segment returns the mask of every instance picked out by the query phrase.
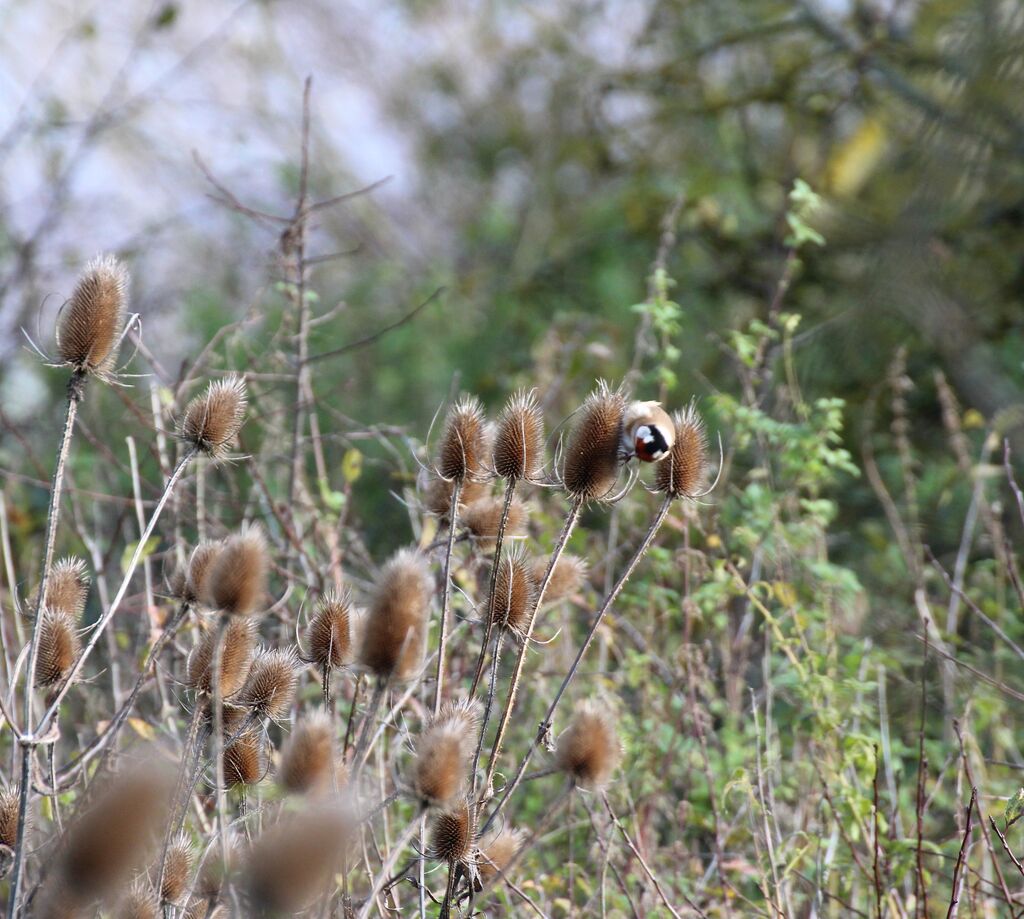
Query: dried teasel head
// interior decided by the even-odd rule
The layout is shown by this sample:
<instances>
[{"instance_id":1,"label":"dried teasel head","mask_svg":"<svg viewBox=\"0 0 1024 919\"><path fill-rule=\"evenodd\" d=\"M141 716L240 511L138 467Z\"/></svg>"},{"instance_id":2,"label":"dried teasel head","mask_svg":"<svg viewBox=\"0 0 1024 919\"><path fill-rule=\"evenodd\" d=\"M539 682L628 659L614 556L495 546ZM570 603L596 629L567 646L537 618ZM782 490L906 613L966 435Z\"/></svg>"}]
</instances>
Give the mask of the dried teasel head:
<instances>
[{"instance_id":1,"label":"dried teasel head","mask_svg":"<svg viewBox=\"0 0 1024 919\"><path fill-rule=\"evenodd\" d=\"M13 850L16 845L19 822L19 790L17 785L0 789L0 846L5 846Z\"/></svg>"},{"instance_id":2,"label":"dried teasel head","mask_svg":"<svg viewBox=\"0 0 1024 919\"><path fill-rule=\"evenodd\" d=\"M81 650L81 644L75 623L70 614L62 610L54 610L44 609L41 615L38 650L35 679L35 687L42 688L53 686L63 681L76 662Z\"/></svg>"},{"instance_id":3,"label":"dried teasel head","mask_svg":"<svg viewBox=\"0 0 1024 919\"><path fill-rule=\"evenodd\" d=\"M585 559L573 554L565 553L557 561L544 594L543 605L554 604L570 596L580 588L586 577L588 565ZM539 557L532 564L532 575L537 584L541 583L546 573L549 562L547 558Z\"/></svg>"},{"instance_id":4,"label":"dried teasel head","mask_svg":"<svg viewBox=\"0 0 1024 919\"><path fill-rule=\"evenodd\" d=\"M486 883L495 877L507 867L516 856L526 841L527 834L522 830L505 826L490 835L480 843L477 865L482 881Z\"/></svg>"},{"instance_id":5,"label":"dried teasel head","mask_svg":"<svg viewBox=\"0 0 1024 919\"><path fill-rule=\"evenodd\" d=\"M177 904L188 891L194 855L194 851L191 842L186 834L180 833L168 847L160 896L162 903Z\"/></svg>"},{"instance_id":6,"label":"dried teasel head","mask_svg":"<svg viewBox=\"0 0 1024 919\"><path fill-rule=\"evenodd\" d=\"M196 897L189 901L185 909L182 919L227 919L227 913L222 905L211 905L208 900L200 897Z\"/></svg>"},{"instance_id":7,"label":"dried teasel head","mask_svg":"<svg viewBox=\"0 0 1024 919\"><path fill-rule=\"evenodd\" d=\"M570 725L558 738L555 751L555 765L568 774L578 786L590 790L598 790L606 785L621 761L622 751L613 718L607 707L594 700L586 700L576 705Z\"/></svg>"},{"instance_id":8,"label":"dried teasel head","mask_svg":"<svg viewBox=\"0 0 1024 919\"><path fill-rule=\"evenodd\" d=\"M430 513L439 518L444 522L448 522L450 517L452 495L455 483L439 478L433 478L425 488L423 500L426 508ZM489 490L485 483L467 479L462 484L459 495L459 513L460 517L465 507L485 497Z\"/></svg>"},{"instance_id":9,"label":"dried teasel head","mask_svg":"<svg viewBox=\"0 0 1024 919\"><path fill-rule=\"evenodd\" d=\"M429 608L434 585L424 557L414 550L406 549L396 553L381 569L363 625L359 654L359 662L381 679L405 680L414 676L422 663L425 647Z\"/></svg>"},{"instance_id":10,"label":"dried teasel head","mask_svg":"<svg viewBox=\"0 0 1024 919\"><path fill-rule=\"evenodd\" d=\"M449 862L467 862L472 851L475 839L475 828L473 816L473 810L468 801L463 800L450 810L443 811L435 817L432 825L430 839L430 856L436 859Z\"/></svg>"},{"instance_id":11,"label":"dried teasel head","mask_svg":"<svg viewBox=\"0 0 1024 919\"><path fill-rule=\"evenodd\" d=\"M458 521L465 526L480 549L486 552L494 550L503 509L503 500L492 497L485 497L467 506ZM514 497L510 504L504 534L504 538L518 538L526 535L527 513L525 503Z\"/></svg>"},{"instance_id":12,"label":"dried teasel head","mask_svg":"<svg viewBox=\"0 0 1024 919\"><path fill-rule=\"evenodd\" d=\"M521 547L517 546L511 553L504 554L500 562L495 580L494 623L521 637L525 631L526 624L535 606L537 598L537 585L533 576L532 566Z\"/></svg>"},{"instance_id":13,"label":"dried teasel head","mask_svg":"<svg viewBox=\"0 0 1024 919\"><path fill-rule=\"evenodd\" d=\"M222 641L220 680L220 698L230 698L244 686L252 664L257 631L255 621L231 617L224 631ZM216 628L211 628L205 633L189 656L186 675L187 685L196 691L211 694L212 667L217 633Z\"/></svg>"},{"instance_id":14,"label":"dried teasel head","mask_svg":"<svg viewBox=\"0 0 1024 919\"><path fill-rule=\"evenodd\" d=\"M620 442L627 399L620 390L613 390L602 380L579 409L577 420L566 444L562 461L561 479L566 490L577 499L584 501L601 500L611 495L619 475L621 463Z\"/></svg>"},{"instance_id":15,"label":"dried teasel head","mask_svg":"<svg viewBox=\"0 0 1024 919\"><path fill-rule=\"evenodd\" d=\"M234 616L243 616L255 613L266 596L266 585L269 563L266 541L262 530L257 526L251 525L225 539L220 550L212 561L207 578L207 601L212 608Z\"/></svg>"},{"instance_id":16,"label":"dried teasel head","mask_svg":"<svg viewBox=\"0 0 1024 919\"><path fill-rule=\"evenodd\" d=\"M69 556L60 560L51 566L47 581L46 596L43 606L49 610L64 612L76 620L84 613L90 581L85 562L77 557Z\"/></svg>"},{"instance_id":17,"label":"dried teasel head","mask_svg":"<svg viewBox=\"0 0 1024 919\"><path fill-rule=\"evenodd\" d=\"M238 867L242 852L242 844L239 838L234 832L229 830L226 849L226 862L219 844L214 846L208 853L200 868L196 886L196 894L204 901L215 901L220 898L225 881Z\"/></svg>"},{"instance_id":18,"label":"dried teasel head","mask_svg":"<svg viewBox=\"0 0 1024 919\"><path fill-rule=\"evenodd\" d=\"M330 592L320 599L309 625L306 639L308 647L306 659L323 670L344 665L351 661L354 649L353 644L352 624L353 615L351 599L348 595Z\"/></svg>"},{"instance_id":19,"label":"dried teasel head","mask_svg":"<svg viewBox=\"0 0 1024 919\"><path fill-rule=\"evenodd\" d=\"M179 436L199 452L213 459L220 459L226 456L243 423L247 404L246 386L243 377L230 376L222 380L211 382L204 393L191 400L187 406L179 424Z\"/></svg>"},{"instance_id":20,"label":"dried teasel head","mask_svg":"<svg viewBox=\"0 0 1024 919\"><path fill-rule=\"evenodd\" d=\"M223 546L222 542L218 540L206 540L199 543L194 549L189 559L179 597L185 602L192 604L197 603L207 595L208 579L213 565Z\"/></svg>"},{"instance_id":21,"label":"dried teasel head","mask_svg":"<svg viewBox=\"0 0 1024 919\"><path fill-rule=\"evenodd\" d=\"M449 410L445 423L445 428L439 445L437 471L442 478L449 481L461 481L466 479L481 481L487 479L487 462L490 456L490 433L488 424L479 400L472 396L464 396Z\"/></svg>"},{"instance_id":22,"label":"dried teasel head","mask_svg":"<svg viewBox=\"0 0 1024 919\"><path fill-rule=\"evenodd\" d=\"M538 478L544 459L544 423L543 416L534 391L520 391L509 399L499 419L493 447L493 462L495 473L502 478L516 480L524 479L530 481Z\"/></svg>"},{"instance_id":23,"label":"dried teasel head","mask_svg":"<svg viewBox=\"0 0 1024 919\"><path fill-rule=\"evenodd\" d=\"M474 750L476 731L481 716L480 705L477 699L445 703L425 729L416 746L416 754L413 766L413 786L418 796L430 804L443 807L451 804L458 796L464 786L470 761Z\"/></svg>"},{"instance_id":24,"label":"dried teasel head","mask_svg":"<svg viewBox=\"0 0 1024 919\"><path fill-rule=\"evenodd\" d=\"M655 477L655 488L671 498L698 497L708 472L708 446L706 430L702 418L692 404L674 417L675 441L666 459L658 465Z\"/></svg>"},{"instance_id":25,"label":"dried teasel head","mask_svg":"<svg viewBox=\"0 0 1024 919\"><path fill-rule=\"evenodd\" d=\"M285 650L275 649L263 649L254 658L248 677L236 700L238 705L249 708L254 716L276 720L284 718L288 713L295 695L298 679L299 659L293 648Z\"/></svg>"},{"instance_id":26,"label":"dried teasel head","mask_svg":"<svg viewBox=\"0 0 1024 919\"><path fill-rule=\"evenodd\" d=\"M58 329L58 351L62 361L80 373L104 376L112 369L123 330L128 282L127 270L113 256L102 256L91 260L80 277L71 298L61 314Z\"/></svg>"},{"instance_id":27,"label":"dried teasel head","mask_svg":"<svg viewBox=\"0 0 1024 919\"><path fill-rule=\"evenodd\" d=\"M278 779L282 787L291 793L311 793L330 789L334 776L335 762L335 740L333 722L326 712L317 712L299 721L283 746L278 774Z\"/></svg>"},{"instance_id":28,"label":"dried teasel head","mask_svg":"<svg viewBox=\"0 0 1024 919\"><path fill-rule=\"evenodd\" d=\"M223 755L224 779L227 787L258 785L267 772L267 755L261 731L255 728L250 728L244 730L224 748Z\"/></svg>"},{"instance_id":29,"label":"dried teasel head","mask_svg":"<svg viewBox=\"0 0 1024 919\"><path fill-rule=\"evenodd\" d=\"M129 889L119 905L117 915L118 919L159 919L161 914L160 905L152 889L143 880L137 880Z\"/></svg>"}]
</instances>

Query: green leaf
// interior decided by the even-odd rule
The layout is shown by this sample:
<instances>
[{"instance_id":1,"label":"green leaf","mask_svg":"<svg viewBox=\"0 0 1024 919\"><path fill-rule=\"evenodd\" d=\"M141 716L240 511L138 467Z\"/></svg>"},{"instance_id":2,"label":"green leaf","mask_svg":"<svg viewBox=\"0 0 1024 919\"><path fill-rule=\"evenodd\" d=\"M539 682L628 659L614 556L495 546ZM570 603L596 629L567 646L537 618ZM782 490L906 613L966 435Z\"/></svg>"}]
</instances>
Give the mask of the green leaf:
<instances>
[{"instance_id":1,"label":"green leaf","mask_svg":"<svg viewBox=\"0 0 1024 919\"><path fill-rule=\"evenodd\" d=\"M1019 820L1024 816L1024 787L1022 787L1011 797L1004 812L1004 821L1007 828Z\"/></svg>"},{"instance_id":2,"label":"green leaf","mask_svg":"<svg viewBox=\"0 0 1024 919\"><path fill-rule=\"evenodd\" d=\"M125 546L121 559L121 568L122 572L127 573L132 558L136 550L139 545L139 541L133 541ZM140 563L153 554L159 544L159 536L151 536L143 548L139 558Z\"/></svg>"}]
</instances>

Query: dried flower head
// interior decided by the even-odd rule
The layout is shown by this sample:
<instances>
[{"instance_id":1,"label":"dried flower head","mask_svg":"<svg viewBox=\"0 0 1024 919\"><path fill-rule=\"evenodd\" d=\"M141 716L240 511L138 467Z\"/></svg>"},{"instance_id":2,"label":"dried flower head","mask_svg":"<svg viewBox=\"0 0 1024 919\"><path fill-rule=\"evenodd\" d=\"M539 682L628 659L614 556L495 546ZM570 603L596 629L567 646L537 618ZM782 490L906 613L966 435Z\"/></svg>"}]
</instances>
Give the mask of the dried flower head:
<instances>
[{"instance_id":1,"label":"dried flower head","mask_svg":"<svg viewBox=\"0 0 1024 919\"><path fill-rule=\"evenodd\" d=\"M215 845L207 855L200 868L196 888L197 895L204 900L214 901L220 898L224 882L228 875L237 869L240 860L242 845L237 835L229 829L226 850L226 863L223 857L220 845Z\"/></svg>"},{"instance_id":2,"label":"dried flower head","mask_svg":"<svg viewBox=\"0 0 1024 919\"><path fill-rule=\"evenodd\" d=\"M194 897L187 905L184 912L183 919L227 919L227 914L225 908L220 905L215 905L211 906L207 899L199 897Z\"/></svg>"},{"instance_id":3,"label":"dried flower head","mask_svg":"<svg viewBox=\"0 0 1024 919\"><path fill-rule=\"evenodd\" d=\"M441 812L434 819L430 840L430 855L436 859L449 862L466 862L472 850L475 838L475 828L473 818L473 809L465 799L450 810Z\"/></svg>"},{"instance_id":4,"label":"dried flower head","mask_svg":"<svg viewBox=\"0 0 1024 919\"><path fill-rule=\"evenodd\" d=\"M331 787L335 762L335 746L334 729L330 716L324 712L317 712L300 720L283 746L278 774L279 783L288 791L298 793L325 791Z\"/></svg>"},{"instance_id":5,"label":"dried flower head","mask_svg":"<svg viewBox=\"0 0 1024 919\"><path fill-rule=\"evenodd\" d=\"M293 647L286 650L274 649L262 649L252 662L248 677L237 699L239 705L248 707L255 716L279 720L287 715L297 689L299 660Z\"/></svg>"},{"instance_id":6,"label":"dried flower head","mask_svg":"<svg viewBox=\"0 0 1024 919\"><path fill-rule=\"evenodd\" d=\"M230 698L243 687L251 668L256 637L256 625L252 620L231 618L228 622L223 635L220 677L220 698ZM189 656L186 677L187 684L193 689L205 693L211 693L212 667L217 631L215 627L205 633Z\"/></svg>"},{"instance_id":7,"label":"dried flower head","mask_svg":"<svg viewBox=\"0 0 1024 919\"><path fill-rule=\"evenodd\" d=\"M500 416L494 442L493 461L495 472L501 478L517 480L522 479L533 480L538 477L544 458L544 423L543 416L534 391L518 391L507 403Z\"/></svg>"},{"instance_id":8,"label":"dried flower head","mask_svg":"<svg viewBox=\"0 0 1024 919\"><path fill-rule=\"evenodd\" d=\"M129 889L120 904L117 914L118 919L158 919L161 913L159 903L152 889L143 880L137 880Z\"/></svg>"},{"instance_id":9,"label":"dried flower head","mask_svg":"<svg viewBox=\"0 0 1024 919\"><path fill-rule=\"evenodd\" d=\"M224 776L226 787L233 787L241 785L249 786L258 784L267 772L267 758L261 730L251 728L243 731L224 748L223 755Z\"/></svg>"},{"instance_id":10,"label":"dried flower head","mask_svg":"<svg viewBox=\"0 0 1024 919\"><path fill-rule=\"evenodd\" d=\"M413 785L418 796L433 805L448 806L456 799L463 787L474 748L477 727L480 717L480 703L475 700L445 703L424 731L417 745L413 769Z\"/></svg>"},{"instance_id":11,"label":"dried flower head","mask_svg":"<svg viewBox=\"0 0 1024 919\"><path fill-rule=\"evenodd\" d=\"M212 608L233 615L252 615L266 596L266 585L269 563L266 541L262 531L258 526L245 526L239 532L228 537L209 567L207 600Z\"/></svg>"},{"instance_id":12,"label":"dried flower head","mask_svg":"<svg viewBox=\"0 0 1024 919\"><path fill-rule=\"evenodd\" d=\"M53 874L33 900L32 919L77 919L86 915L85 908L88 898L80 893L73 891L59 874Z\"/></svg>"},{"instance_id":13,"label":"dried flower head","mask_svg":"<svg viewBox=\"0 0 1024 919\"><path fill-rule=\"evenodd\" d=\"M480 401L474 396L464 396L449 410L445 424L445 429L440 442L437 468L440 475L444 480L457 481L468 479L479 481L485 480L487 476L486 464L490 454L490 431Z\"/></svg>"},{"instance_id":14,"label":"dried flower head","mask_svg":"<svg viewBox=\"0 0 1024 919\"><path fill-rule=\"evenodd\" d=\"M503 554L495 580L494 623L519 636L523 636L526 625L537 599L537 585L533 577L532 566L521 547L517 546L511 553Z\"/></svg>"},{"instance_id":15,"label":"dried flower head","mask_svg":"<svg viewBox=\"0 0 1024 919\"><path fill-rule=\"evenodd\" d=\"M588 568L586 560L574 554L565 553L557 561L544 594L543 605L556 603L570 596L578 590L585 580ZM547 558L541 557L534 560L532 567L532 574L536 583L540 584L545 576L549 562Z\"/></svg>"},{"instance_id":16,"label":"dried flower head","mask_svg":"<svg viewBox=\"0 0 1024 919\"><path fill-rule=\"evenodd\" d=\"M481 843L477 864L481 879L485 883L494 878L508 866L519 852L526 840L526 833L519 829L514 829L506 825Z\"/></svg>"},{"instance_id":17,"label":"dried flower head","mask_svg":"<svg viewBox=\"0 0 1024 919\"><path fill-rule=\"evenodd\" d=\"M0 789L0 845L13 849L16 844L19 821L19 790L17 785Z\"/></svg>"},{"instance_id":18,"label":"dried flower head","mask_svg":"<svg viewBox=\"0 0 1024 919\"><path fill-rule=\"evenodd\" d=\"M676 438L668 457L656 468L655 485L657 490L673 498L698 496L708 471L708 447L706 430L702 418L692 404L683 411L675 414L674 419Z\"/></svg>"},{"instance_id":19,"label":"dried flower head","mask_svg":"<svg viewBox=\"0 0 1024 919\"><path fill-rule=\"evenodd\" d=\"M555 751L555 762L557 767L571 776L580 787L592 790L600 789L607 784L622 758L622 751L613 719L607 707L594 700L586 700L576 705L570 725L558 738Z\"/></svg>"},{"instance_id":20,"label":"dried flower head","mask_svg":"<svg viewBox=\"0 0 1024 919\"><path fill-rule=\"evenodd\" d=\"M494 550L503 509L503 500L492 497L486 497L469 505L461 516L459 522L465 525L481 550L486 552ZM518 538L526 535L527 514L526 505L515 497L510 504L505 530L504 538Z\"/></svg>"},{"instance_id":21,"label":"dried flower head","mask_svg":"<svg viewBox=\"0 0 1024 919\"><path fill-rule=\"evenodd\" d=\"M307 630L308 661L323 669L341 666L350 662L353 654L352 619L351 599L348 595L331 592L321 598Z\"/></svg>"},{"instance_id":22,"label":"dried flower head","mask_svg":"<svg viewBox=\"0 0 1024 919\"><path fill-rule=\"evenodd\" d=\"M69 555L51 566L47 581L46 598L43 606L48 609L63 612L77 620L82 614L85 608L90 581L84 560Z\"/></svg>"},{"instance_id":23,"label":"dried flower head","mask_svg":"<svg viewBox=\"0 0 1024 919\"><path fill-rule=\"evenodd\" d=\"M123 327L129 274L113 256L102 256L91 260L80 277L73 293L60 318L58 330L58 350L62 361L82 373L107 374L113 366Z\"/></svg>"},{"instance_id":24,"label":"dried flower head","mask_svg":"<svg viewBox=\"0 0 1024 919\"><path fill-rule=\"evenodd\" d=\"M421 665L425 648L430 598L433 592L433 582L424 557L414 550L406 549L398 552L385 564L377 581L364 624L359 656L360 662L380 678L402 680L411 678Z\"/></svg>"},{"instance_id":25,"label":"dried flower head","mask_svg":"<svg viewBox=\"0 0 1024 919\"><path fill-rule=\"evenodd\" d=\"M222 541L207 540L201 542L194 548L188 563L183 588L181 592L181 600L194 605L207 595L208 579L213 565L223 546Z\"/></svg>"},{"instance_id":26,"label":"dried flower head","mask_svg":"<svg viewBox=\"0 0 1024 919\"><path fill-rule=\"evenodd\" d=\"M455 483L439 478L432 478L426 488L424 494L424 504L428 511L445 522L449 520L451 508L451 498ZM465 507L486 496L489 490L485 483L475 481L468 479L462 483L459 496L459 512L460 516Z\"/></svg>"},{"instance_id":27,"label":"dried flower head","mask_svg":"<svg viewBox=\"0 0 1024 919\"><path fill-rule=\"evenodd\" d=\"M246 387L243 377L229 376L222 380L210 383L204 393L192 399L187 406L180 422L179 436L201 453L213 459L223 458L228 452L244 420L247 403Z\"/></svg>"},{"instance_id":28,"label":"dried flower head","mask_svg":"<svg viewBox=\"0 0 1024 919\"><path fill-rule=\"evenodd\" d=\"M42 614L39 636L37 664L35 678L35 687L40 688L53 686L63 681L77 660L81 649L81 645L75 623L70 614L62 610L53 610L45 609Z\"/></svg>"},{"instance_id":29,"label":"dried flower head","mask_svg":"<svg viewBox=\"0 0 1024 919\"><path fill-rule=\"evenodd\" d=\"M167 851L163 880L160 893L162 903L178 903L188 891L194 853L192 845L187 835L181 832L172 842Z\"/></svg>"},{"instance_id":30,"label":"dried flower head","mask_svg":"<svg viewBox=\"0 0 1024 919\"><path fill-rule=\"evenodd\" d=\"M569 493L580 500L600 500L609 496L614 488L620 471L620 440L626 403L625 395L619 390L611 390L607 383L601 381L579 410L577 422L568 439L563 459L561 476L564 486Z\"/></svg>"}]
</instances>

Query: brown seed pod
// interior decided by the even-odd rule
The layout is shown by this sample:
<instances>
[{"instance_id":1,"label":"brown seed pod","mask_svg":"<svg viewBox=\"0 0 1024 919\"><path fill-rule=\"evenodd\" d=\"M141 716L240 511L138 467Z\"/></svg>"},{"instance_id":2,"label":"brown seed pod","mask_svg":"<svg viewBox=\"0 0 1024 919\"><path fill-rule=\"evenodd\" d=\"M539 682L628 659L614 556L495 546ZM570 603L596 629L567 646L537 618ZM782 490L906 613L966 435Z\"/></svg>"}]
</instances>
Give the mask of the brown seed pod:
<instances>
[{"instance_id":1,"label":"brown seed pod","mask_svg":"<svg viewBox=\"0 0 1024 919\"><path fill-rule=\"evenodd\" d=\"M258 526L246 526L239 532L228 537L209 567L207 603L213 608L232 615L242 616L254 614L266 596L266 584L269 565L266 541L262 531Z\"/></svg>"},{"instance_id":2,"label":"brown seed pod","mask_svg":"<svg viewBox=\"0 0 1024 919\"><path fill-rule=\"evenodd\" d=\"M561 478L565 489L573 496L583 501L601 500L608 497L614 489L621 466L620 443L626 400L621 390L611 390L607 383L600 381L597 387L588 397L578 412L578 420L568 439L563 458Z\"/></svg>"},{"instance_id":3,"label":"brown seed pod","mask_svg":"<svg viewBox=\"0 0 1024 919\"><path fill-rule=\"evenodd\" d=\"M446 703L425 729L417 745L413 769L413 786L418 796L432 805L446 807L456 799L463 787L474 748L476 732L481 713L479 701L473 700Z\"/></svg>"},{"instance_id":4,"label":"brown seed pod","mask_svg":"<svg viewBox=\"0 0 1024 919\"><path fill-rule=\"evenodd\" d=\"M256 637L256 624L253 620L230 618L224 632L221 658L220 687L221 698L231 697L240 690L245 683L251 668ZM193 650L188 660L186 681L190 688L207 694L211 693L212 666L217 629L213 627L208 630Z\"/></svg>"},{"instance_id":5,"label":"brown seed pod","mask_svg":"<svg viewBox=\"0 0 1024 919\"><path fill-rule=\"evenodd\" d=\"M286 716L291 706L297 686L299 661L293 648L285 650L275 649L260 651L254 659L247 679L237 699L237 704L249 708L254 716L278 720Z\"/></svg>"},{"instance_id":6,"label":"brown seed pod","mask_svg":"<svg viewBox=\"0 0 1024 919\"><path fill-rule=\"evenodd\" d=\"M83 896L70 889L66 882L58 875L53 875L46 883L34 899L32 915L34 919L78 919L87 915L85 909L87 901Z\"/></svg>"},{"instance_id":7,"label":"brown seed pod","mask_svg":"<svg viewBox=\"0 0 1024 919\"><path fill-rule=\"evenodd\" d=\"M454 487L454 483L440 478L435 478L430 481L425 490L423 499L426 510L446 523L450 516L452 494ZM459 510L460 516L465 507L486 496L489 490L485 483L467 479L461 485L459 499Z\"/></svg>"},{"instance_id":8,"label":"brown seed pod","mask_svg":"<svg viewBox=\"0 0 1024 919\"><path fill-rule=\"evenodd\" d=\"M504 554L500 562L495 582L494 623L518 636L522 636L528 619L536 603L537 593L537 585L533 577L532 567L520 545L510 553Z\"/></svg>"},{"instance_id":9,"label":"brown seed pod","mask_svg":"<svg viewBox=\"0 0 1024 919\"><path fill-rule=\"evenodd\" d=\"M497 832L490 835L486 840L481 843L477 865L482 881L486 883L495 877L508 866L526 841L526 833L519 829L513 829L508 826L504 826Z\"/></svg>"},{"instance_id":10,"label":"brown seed pod","mask_svg":"<svg viewBox=\"0 0 1024 919\"><path fill-rule=\"evenodd\" d=\"M708 446L706 430L702 419L692 404L674 417L675 441L667 459L658 465L655 477L655 485L657 490L673 498L694 497L699 495L708 472Z\"/></svg>"},{"instance_id":11,"label":"brown seed pod","mask_svg":"<svg viewBox=\"0 0 1024 919\"><path fill-rule=\"evenodd\" d=\"M227 915L224 907L219 905L211 906L206 899L196 897L189 901L184 913L183 919L226 919Z\"/></svg>"},{"instance_id":12,"label":"brown seed pod","mask_svg":"<svg viewBox=\"0 0 1024 919\"><path fill-rule=\"evenodd\" d=\"M307 630L308 661L323 669L342 666L350 662L353 654L351 597L331 592L321 598Z\"/></svg>"},{"instance_id":13,"label":"brown seed pod","mask_svg":"<svg viewBox=\"0 0 1024 919\"><path fill-rule=\"evenodd\" d=\"M80 277L73 293L60 318L58 330L58 350L62 361L82 373L107 374L113 366L123 327L128 281L127 271L114 257L104 256L91 260Z\"/></svg>"},{"instance_id":14,"label":"brown seed pod","mask_svg":"<svg viewBox=\"0 0 1024 919\"><path fill-rule=\"evenodd\" d=\"M224 777L226 787L257 785L262 780L267 770L267 756L261 732L257 729L249 729L244 731L224 748L223 755Z\"/></svg>"},{"instance_id":15,"label":"brown seed pod","mask_svg":"<svg viewBox=\"0 0 1024 919\"><path fill-rule=\"evenodd\" d=\"M76 621L84 612L90 582L85 563L82 559L70 556L62 559L51 566L47 584L46 599L43 605L48 609L65 613Z\"/></svg>"},{"instance_id":16,"label":"brown seed pod","mask_svg":"<svg viewBox=\"0 0 1024 919\"><path fill-rule=\"evenodd\" d=\"M493 450L493 463L496 474L501 478L517 480L535 480L539 474L544 460L544 423L543 416L534 391L519 391L508 401L499 419Z\"/></svg>"},{"instance_id":17,"label":"brown seed pod","mask_svg":"<svg viewBox=\"0 0 1024 919\"><path fill-rule=\"evenodd\" d=\"M473 537L478 547L485 552L493 552L495 545L503 507L503 500L492 497L486 497L468 505L458 521L464 525ZM527 514L526 507L521 500L514 498L510 504L508 516L506 521L505 538L518 538L526 535Z\"/></svg>"},{"instance_id":18,"label":"brown seed pod","mask_svg":"<svg viewBox=\"0 0 1024 919\"><path fill-rule=\"evenodd\" d=\"M600 789L607 784L622 758L622 751L613 719L607 707L594 700L586 700L576 705L570 725L558 738L555 751L555 763L558 768L571 776L580 787L592 790Z\"/></svg>"},{"instance_id":19,"label":"brown seed pod","mask_svg":"<svg viewBox=\"0 0 1024 919\"><path fill-rule=\"evenodd\" d=\"M167 851L163 880L160 894L162 903L178 903L188 891L194 853L191 843L187 835L183 833L175 838Z\"/></svg>"},{"instance_id":20,"label":"brown seed pod","mask_svg":"<svg viewBox=\"0 0 1024 919\"><path fill-rule=\"evenodd\" d=\"M431 834L430 855L436 859L449 862L466 862L472 850L475 838L475 828L473 818L473 810L465 799L450 810L441 812L434 819Z\"/></svg>"},{"instance_id":21,"label":"brown seed pod","mask_svg":"<svg viewBox=\"0 0 1024 919\"><path fill-rule=\"evenodd\" d=\"M244 419L247 402L246 386L243 377L229 376L222 380L209 383L206 391L189 402L179 424L179 436L201 453L213 459L221 459L227 454L239 431Z\"/></svg>"},{"instance_id":22,"label":"brown seed pod","mask_svg":"<svg viewBox=\"0 0 1024 919\"><path fill-rule=\"evenodd\" d=\"M412 678L421 665L425 649L429 605L434 585L425 560L416 550L406 549L398 552L385 564L377 581L364 624L359 656L360 662L380 678L402 680Z\"/></svg>"},{"instance_id":23,"label":"brown seed pod","mask_svg":"<svg viewBox=\"0 0 1024 919\"><path fill-rule=\"evenodd\" d=\"M193 551L189 560L181 596L182 600L194 605L207 595L208 579L213 565L223 546L221 541L206 540L198 544Z\"/></svg>"},{"instance_id":24,"label":"brown seed pod","mask_svg":"<svg viewBox=\"0 0 1024 919\"><path fill-rule=\"evenodd\" d=\"M487 478L486 463L490 453L490 433L485 415L478 399L472 396L463 396L448 412L444 432L440 441L437 471L442 478L449 481L460 481L466 479L482 481Z\"/></svg>"},{"instance_id":25,"label":"brown seed pod","mask_svg":"<svg viewBox=\"0 0 1024 919\"><path fill-rule=\"evenodd\" d=\"M673 420L658 402L650 401L646 402L634 401L627 406L623 419L622 446L623 454L628 458L635 457L641 461L654 463L659 462L667 457L674 443L675 435Z\"/></svg>"},{"instance_id":26,"label":"brown seed pod","mask_svg":"<svg viewBox=\"0 0 1024 919\"><path fill-rule=\"evenodd\" d=\"M43 610L40 628L35 683L36 688L50 687L62 682L77 660L81 649L81 643L73 620L69 614L61 610Z\"/></svg>"},{"instance_id":27,"label":"brown seed pod","mask_svg":"<svg viewBox=\"0 0 1024 919\"><path fill-rule=\"evenodd\" d=\"M157 919L160 915L160 906L155 895L150 887L144 881L138 880L130 887L120 904L117 913L118 919Z\"/></svg>"},{"instance_id":28,"label":"brown seed pod","mask_svg":"<svg viewBox=\"0 0 1024 919\"><path fill-rule=\"evenodd\" d=\"M13 849L16 845L19 822L19 790L17 785L0 789L0 845Z\"/></svg>"},{"instance_id":29,"label":"brown seed pod","mask_svg":"<svg viewBox=\"0 0 1024 919\"><path fill-rule=\"evenodd\" d=\"M331 786L335 761L335 741L333 724L329 715L324 712L317 712L299 721L283 747L278 775L281 786L291 793L310 793L328 790Z\"/></svg>"},{"instance_id":30,"label":"brown seed pod","mask_svg":"<svg viewBox=\"0 0 1024 919\"><path fill-rule=\"evenodd\" d=\"M586 560L576 555L567 553L561 556L556 563L544 595L543 606L556 603L570 596L578 590L585 580L588 568ZM547 558L541 557L533 560L531 572L536 583L540 584L545 576L549 562Z\"/></svg>"}]
</instances>

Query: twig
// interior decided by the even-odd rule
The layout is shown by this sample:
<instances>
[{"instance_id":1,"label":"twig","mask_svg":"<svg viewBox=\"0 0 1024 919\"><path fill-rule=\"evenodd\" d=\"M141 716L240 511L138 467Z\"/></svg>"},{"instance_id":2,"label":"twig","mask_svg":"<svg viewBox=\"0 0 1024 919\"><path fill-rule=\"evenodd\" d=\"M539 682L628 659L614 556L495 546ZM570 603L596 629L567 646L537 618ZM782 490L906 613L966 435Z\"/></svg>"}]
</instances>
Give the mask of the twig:
<instances>
[{"instance_id":1,"label":"twig","mask_svg":"<svg viewBox=\"0 0 1024 919\"><path fill-rule=\"evenodd\" d=\"M966 819L966 823L962 843L958 853L953 875L951 899L947 913L947 919L955 919L957 914L962 886L961 872L972 831L972 816L977 794L977 788L972 788Z\"/></svg>"}]
</instances>

